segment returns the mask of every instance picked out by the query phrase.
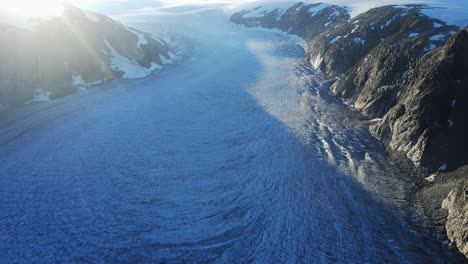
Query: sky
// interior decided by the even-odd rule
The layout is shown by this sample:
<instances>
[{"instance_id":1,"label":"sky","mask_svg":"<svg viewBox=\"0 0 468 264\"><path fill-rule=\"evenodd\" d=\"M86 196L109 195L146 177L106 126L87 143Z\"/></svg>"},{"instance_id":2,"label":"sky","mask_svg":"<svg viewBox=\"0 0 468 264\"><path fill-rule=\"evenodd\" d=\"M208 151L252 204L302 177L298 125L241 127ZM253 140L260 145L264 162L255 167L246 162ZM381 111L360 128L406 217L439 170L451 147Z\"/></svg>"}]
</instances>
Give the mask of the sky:
<instances>
[{"instance_id":1,"label":"sky","mask_svg":"<svg viewBox=\"0 0 468 264\"><path fill-rule=\"evenodd\" d=\"M396 4L416 4L420 3L425 4L429 4L459 9L465 9L468 13L468 0L301 0L304 2L316 3L321 2L347 6L351 7L356 14L364 12L371 8L387 5ZM86 8L93 8L93 6L109 6L118 4L122 5L124 4L137 6L138 3L147 4L177 5L200 4L214 4L225 3L241 7L256 6L261 5L262 1L254 0L68 0L73 2L77 5ZM271 0L267 2L289 2L294 3L302 1L300 0Z\"/></svg>"},{"instance_id":2,"label":"sky","mask_svg":"<svg viewBox=\"0 0 468 264\"><path fill-rule=\"evenodd\" d=\"M53 6L62 1L67 1L79 7L107 14L117 13L124 10L133 10L148 7L199 4L229 4L227 10L233 11L252 8L261 5L263 1L253 0L0 0L0 22L8 20L12 13L16 15L30 16L39 14L54 15L57 10ZM398 4L412 4L419 3L436 5L445 7L457 12L463 11L468 15L468 0L303 0L303 2L315 3L322 2L346 6L351 8L351 15L354 16L366 11L371 8L385 5ZM300 2L300 0L271 0L267 2L289 2L293 3ZM452 17L452 12L444 11L447 20Z\"/></svg>"}]
</instances>

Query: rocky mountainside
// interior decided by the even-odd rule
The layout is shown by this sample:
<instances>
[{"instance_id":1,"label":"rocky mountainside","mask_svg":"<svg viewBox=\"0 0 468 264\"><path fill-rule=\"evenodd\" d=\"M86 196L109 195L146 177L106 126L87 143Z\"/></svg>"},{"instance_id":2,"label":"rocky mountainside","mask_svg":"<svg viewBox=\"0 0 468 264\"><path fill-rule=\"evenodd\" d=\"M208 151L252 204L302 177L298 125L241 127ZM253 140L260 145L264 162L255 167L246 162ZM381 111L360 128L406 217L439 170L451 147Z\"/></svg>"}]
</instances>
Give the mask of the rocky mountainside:
<instances>
[{"instance_id":1,"label":"rocky mountainside","mask_svg":"<svg viewBox=\"0 0 468 264\"><path fill-rule=\"evenodd\" d=\"M439 175L435 180L433 184L428 185L421 189L417 194L418 200L422 201L424 212L433 219L434 224L441 229L447 231L447 235L454 245L458 247L463 254L468 255L468 180L466 176L468 173L468 166L463 166L457 170Z\"/></svg>"},{"instance_id":2,"label":"rocky mountainside","mask_svg":"<svg viewBox=\"0 0 468 264\"><path fill-rule=\"evenodd\" d=\"M466 79L468 75L468 28L460 31L450 38L446 45L425 55L410 73L407 79L403 81L395 103L387 112L382 120L373 129L377 135L389 142L391 149L406 152L408 158L412 160L416 165L436 169L444 170L466 164L468 159L468 126L466 119L468 112L468 84Z\"/></svg>"},{"instance_id":3,"label":"rocky mountainside","mask_svg":"<svg viewBox=\"0 0 468 264\"><path fill-rule=\"evenodd\" d=\"M465 179L461 184L456 187L451 191L446 199L442 202L442 207L448 211L448 215L446 227L447 229L447 234L449 238L460 250L464 254L468 256L468 190L468 180Z\"/></svg>"},{"instance_id":4,"label":"rocky mountainside","mask_svg":"<svg viewBox=\"0 0 468 264\"><path fill-rule=\"evenodd\" d=\"M465 121L468 114L468 85L466 78L468 74L468 29L463 29L427 15L422 11L427 7L422 5L386 6L375 8L351 18L348 8L324 4L309 4L299 3L289 7L262 7L241 11L232 15L231 21L249 27L258 26L278 29L301 36L307 41L308 47L307 53L310 63L316 68L321 70L332 82L330 88L332 92L371 120L371 132L383 141L394 155L408 160L424 173L436 172L425 179L430 182L434 181L442 171L450 171L468 163L468 126ZM447 230L455 234L465 233L464 243L456 242L460 249L466 248L466 227L459 225L460 221L451 221L448 217ZM461 173L452 178L452 188L460 186L460 179L467 178L468 174ZM430 195L425 195L426 199L436 199ZM443 199L437 199L439 209ZM445 193L444 199L453 200ZM454 219L461 215L454 213ZM447 209L450 203L445 202Z\"/></svg>"},{"instance_id":5,"label":"rocky mountainside","mask_svg":"<svg viewBox=\"0 0 468 264\"><path fill-rule=\"evenodd\" d=\"M339 6L320 3L316 4L310 4L298 3L294 5L287 4L280 9L277 5L269 6L261 6L250 10L246 10L233 14L230 20L235 23L242 24L248 27L252 27L277 28L289 33L298 35L308 39L312 39L316 36L338 25L347 21L350 17L347 9Z\"/></svg>"},{"instance_id":6,"label":"rocky mountainside","mask_svg":"<svg viewBox=\"0 0 468 264\"><path fill-rule=\"evenodd\" d=\"M269 28L277 28L301 36L307 40L309 61L317 68L322 70L326 76L334 81L330 88L333 92L362 113L372 119L384 119L393 122L388 114L400 102L401 94L410 84L416 71L425 64L421 62L423 56L444 45L450 37L458 31L459 27L447 24L440 20L426 16L420 11L425 7L420 5L394 6L386 6L372 9L351 19L347 8L325 4L310 4L298 3L286 9L259 7L252 10L238 12L232 15L231 21L251 27L258 26ZM432 170L442 167L446 169L454 168L466 162L466 156L450 150L440 153L419 144L425 136L419 139L428 125L419 112L414 134L391 128L396 133L389 133L390 126L396 123L381 122L372 129L375 135L381 137L387 144L391 150L405 155L417 166ZM445 125L453 131L458 130L451 126L453 120L446 115ZM448 152L453 153L452 157L445 158ZM397 136L404 136L400 141ZM463 85L462 80L457 80Z\"/></svg>"},{"instance_id":7,"label":"rocky mountainside","mask_svg":"<svg viewBox=\"0 0 468 264\"><path fill-rule=\"evenodd\" d=\"M117 78L136 78L143 77L173 61L175 56L168 44L158 37L125 26L105 16L76 8L72 6L65 6L62 15L49 19L28 21L29 23L20 27L8 25L0 25L0 61L0 108L7 108L24 104L33 101L39 101L59 97L83 88Z\"/></svg>"}]
</instances>

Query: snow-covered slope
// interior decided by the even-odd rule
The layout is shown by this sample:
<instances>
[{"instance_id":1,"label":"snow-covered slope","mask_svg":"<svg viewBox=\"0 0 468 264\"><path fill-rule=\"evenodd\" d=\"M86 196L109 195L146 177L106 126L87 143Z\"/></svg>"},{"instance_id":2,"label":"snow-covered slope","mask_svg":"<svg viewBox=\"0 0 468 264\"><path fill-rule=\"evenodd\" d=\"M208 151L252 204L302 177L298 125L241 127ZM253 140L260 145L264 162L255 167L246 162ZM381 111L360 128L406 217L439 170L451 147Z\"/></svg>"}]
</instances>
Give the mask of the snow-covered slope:
<instances>
[{"instance_id":1,"label":"snow-covered slope","mask_svg":"<svg viewBox=\"0 0 468 264\"><path fill-rule=\"evenodd\" d=\"M359 15L373 8L391 5L403 5L416 4L427 5L423 12L429 16L439 19L448 23L463 26L468 25L468 1L464 0L449 0L445 1L437 0L382 0L378 1L372 0L317 0L315 1L300 1L306 4L312 4L323 3L329 5L334 5L346 7L352 17ZM284 13L284 11L291 7L299 1L291 0L292 1L278 0L271 0L267 1L248 1L227 5L225 11L229 15L245 10L250 12L246 13L246 17L260 17L269 12L276 10L280 13Z\"/></svg>"},{"instance_id":2,"label":"snow-covered slope","mask_svg":"<svg viewBox=\"0 0 468 264\"><path fill-rule=\"evenodd\" d=\"M337 26L348 21L350 17L348 11L345 7L321 3L311 4L307 4L300 2L291 6L287 5L279 5L273 4L240 11L231 15L231 21L235 23L242 24L249 27L277 28L289 33L298 35L303 37L309 39L329 29Z\"/></svg>"},{"instance_id":3,"label":"snow-covered slope","mask_svg":"<svg viewBox=\"0 0 468 264\"><path fill-rule=\"evenodd\" d=\"M296 0L215 0L134 0L130 1L110 0L103 0L99 1L90 1L85 6L94 10L108 14L116 14L125 13L131 10L143 10L156 7L175 7L201 5L208 7L218 7L223 6L226 13L230 16L234 13L244 10L250 10L262 6L258 11L251 14L261 14L262 11L271 11L275 9L284 10L300 1ZM447 22L459 24L468 22L468 1L464 0L306 0L301 2L308 4L325 3L331 5L336 5L346 7L349 11L352 18L373 8L389 5L423 4L432 7L427 10L427 14Z\"/></svg>"},{"instance_id":4,"label":"snow-covered slope","mask_svg":"<svg viewBox=\"0 0 468 264\"><path fill-rule=\"evenodd\" d=\"M0 26L0 59L2 63L0 67L0 102L7 107L26 103L40 99L59 97L74 91L78 90L116 78L141 78L175 61L177 57L168 44L158 37L126 26L103 15L79 9L73 6L65 5L62 15L43 19L12 19Z\"/></svg>"}]
</instances>

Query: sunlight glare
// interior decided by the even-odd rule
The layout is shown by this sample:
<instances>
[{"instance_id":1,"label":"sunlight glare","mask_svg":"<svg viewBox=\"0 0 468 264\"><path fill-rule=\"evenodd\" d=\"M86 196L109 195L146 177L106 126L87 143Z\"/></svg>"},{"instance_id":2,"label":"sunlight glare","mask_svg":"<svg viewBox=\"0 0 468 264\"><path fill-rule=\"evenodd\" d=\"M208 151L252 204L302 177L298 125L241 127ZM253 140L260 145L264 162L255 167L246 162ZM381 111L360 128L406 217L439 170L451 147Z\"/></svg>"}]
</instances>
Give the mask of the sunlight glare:
<instances>
[{"instance_id":1,"label":"sunlight glare","mask_svg":"<svg viewBox=\"0 0 468 264\"><path fill-rule=\"evenodd\" d=\"M58 0L4 0L0 0L0 10L15 15L29 17L50 17L59 15L62 13L63 9L62 1Z\"/></svg>"}]
</instances>

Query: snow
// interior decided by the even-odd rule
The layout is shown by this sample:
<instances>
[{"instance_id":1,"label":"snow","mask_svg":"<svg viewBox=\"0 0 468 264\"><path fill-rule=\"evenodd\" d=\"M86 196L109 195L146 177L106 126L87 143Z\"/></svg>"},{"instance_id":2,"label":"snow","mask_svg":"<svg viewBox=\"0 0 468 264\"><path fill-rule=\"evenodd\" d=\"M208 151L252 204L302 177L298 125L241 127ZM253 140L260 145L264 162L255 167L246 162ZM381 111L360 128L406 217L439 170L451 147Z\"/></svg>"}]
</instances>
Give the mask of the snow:
<instances>
[{"instance_id":1,"label":"snow","mask_svg":"<svg viewBox=\"0 0 468 264\"><path fill-rule=\"evenodd\" d=\"M344 38L346 38L355 33L360 26L359 25L355 25L355 26L348 34L343 37ZM361 39L359 36L358 39Z\"/></svg>"},{"instance_id":2,"label":"snow","mask_svg":"<svg viewBox=\"0 0 468 264\"><path fill-rule=\"evenodd\" d=\"M160 58L163 64L163 65L170 64L175 62L175 59L177 59L177 56L171 52L169 52L168 55L169 58L165 57L167 56L160 55Z\"/></svg>"},{"instance_id":3,"label":"snow","mask_svg":"<svg viewBox=\"0 0 468 264\"><path fill-rule=\"evenodd\" d=\"M112 65L112 69L123 72L123 78L133 79L134 78L142 78L147 76L156 69L159 69L159 65L153 64L150 68L146 68L141 66L137 62L130 59L119 54L110 44L106 39L105 41L106 45L111 52Z\"/></svg>"},{"instance_id":4,"label":"snow","mask_svg":"<svg viewBox=\"0 0 468 264\"><path fill-rule=\"evenodd\" d=\"M435 28L439 28L443 26L443 25L437 22L433 22L434 29Z\"/></svg>"},{"instance_id":5,"label":"snow","mask_svg":"<svg viewBox=\"0 0 468 264\"><path fill-rule=\"evenodd\" d=\"M361 45L365 44L366 40L360 37L357 37L353 39L353 43L354 42L358 44L362 44Z\"/></svg>"},{"instance_id":6,"label":"snow","mask_svg":"<svg viewBox=\"0 0 468 264\"><path fill-rule=\"evenodd\" d=\"M32 102L46 102L50 101L50 98L49 98L51 94L50 91L43 89L36 89L35 92L34 96L32 100L26 103L27 104L28 104Z\"/></svg>"},{"instance_id":7,"label":"snow","mask_svg":"<svg viewBox=\"0 0 468 264\"><path fill-rule=\"evenodd\" d=\"M75 87L79 87L85 85L85 81L83 79L81 75L76 75L78 76L73 76L72 79L72 85Z\"/></svg>"},{"instance_id":8,"label":"snow","mask_svg":"<svg viewBox=\"0 0 468 264\"><path fill-rule=\"evenodd\" d=\"M33 100L37 102L51 101L50 100L50 98L49 98L51 94L48 90L42 89L36 89L34 98Z\"/></svg>"},{"instance_id":9,"label":"snow","mask_svg":"<svg viewBox=\"0 0 468 264\"><path fill-rule=\"evenodd\" d=\"M446 35L444 34L438 34L433 36L429 39L433 41L438 41L446 37Z\"/></svg>"},{"instance_id":10,"label":"snow","mask_svg":"<svg viewBox=\"0 0 468 264\"><path fill-rule=\"evenodd\" d=\"M317 55L313 61L312 65L315 69L319 69L320 66L323 60L323 58L319 55Z\"/></svg>"},{"instance_id":11,"label":"snow","mask_svg":"<svg viewBox=\"0 0 468 264\"><path fill-rule=\"evenodd\" d=\"M454 124L455 123L451 120L448 120L449 128L453 128Z\"/></svg>"},{"instance_id":12,"label":"snow","mask_svg":"<svg viewBox=\"0 0 468 264\"><path fill-rule=\"evenodd\" d=\"M451 5L449 0L447 3L435 4L422 10L422 13L430 17L436 18L446 23L451 25L455 25L460 27L464 27L468 25L468 1L463 2L459 2L455 4Z\"/></svg>"},{"instance_id":13,"label":"snow","mask_svg":"<svg viewBox=\"0 0 468 264\"><path fill-rule=\"evenodd\" d=\"M72 76L72 83L73 87L75 87L78 92L80 92L86 90L86 86L87 87L94 84L92 83L86 83L80 74L76 76Z\"/></svg>"},{"instance_id":14,"label":"snow","mask_svg":"<svg viewBox=\"0 0 468 264\"><path fill-rule=\"evenodd\" d=\"M418 36L419 36L419 33L410 33L408 37L411 38Z\"/></svg>"},{"instance_id":15,"label":"snow","mask_svg":"<svg viewBox=\"0 0 468 264\"><path fill-rule=\"evenodd\" d=\"M104 81L102 80L97 80L97 81L86 83L86 85L87 87L97 85L104 83Z\"/></svg>"},{"instance_id":16,"label":"snow","mask_svg":"<svg viewBox=\"0 0 468 264\"><path fill-rule=\"evenodd\" d=\"M389 26L398 16L395 16L393 17L386 22L385 24L380 27L380 29L383 29Z\"/></svg>"},{"instance_id":17,"label":"snow","mask_svg":"<svg viewBox=\"0 0 468 264\"><path fill-rule=\"evenodd\" d=\"M250 28L245 28L245 30L249 31L251 30L255 32L261 32L278 35L288 38L295 41L299 44L304 47L306 46L304 39L297 35L289 33L290 29L289 28L288 32L285 32L279 29L275 28L270 29L261 27L252 27Z\"/></svg>"},{"instance_id":18,"label":"snow","mask_svg":"<svg viewBox=\"0 0 468 264\"><path fill-rule=\"evenodd\" d=\"M334 17L335 17L339 15L340 14L339 11L336 10L329 16Z\"/></svg>"},{"instance_id":19,"label":"snow","mask_svg":"<svg viewBox=\"0 0 468 264\"><path fill-rule=\"evenodd\" d=\"M452 107L453 109L456 105L456 100L453 100L452 103Z\"/></svg>"},{"instance_id":20,"label":"snow","mask_svg":"<svg viewBox=\"0 0 468 264\"><path fill-rule=\"evenodd\" d=\"M343 6L347 7L352 18L373 8L389 5L394 5L401 8L408 8L404 5L413 4L426 4L436 8L442 8L449 11L452 14L448 15L440 14L440 10L426 10L425 12L436 18L442 18L441 21L459 21L467 21L468 1L464 0L387 0L381 0L377 1L371 0L323 0L319 1L302 1L308 4L314 4L319 2L323 4ZM234 4L228 4L225 10L229 14L239 11L243 9L247 10L262 5L266 1L239 1ZM269 1L269 4L281 6L282 9L286 9L299 1Z\"/></svg>"},{"instance_id":21,"label":"snow","mask_svg":"<svg viewBox=\"0 0 468 264\"><path fill-rule=\"evenodd\" d=\"M160 38L153 35L149 36L154 40L158 42L160 45L164 46L165 44L162 40L161 38L160 40ZM168 42L170 41L165 41Z\"/></svg>"},{"instance_id":22,"label":"snow","mask_svg":"<svg viewBox=\"0 0 468 264\"><path fill-rule=\"evenodd\" d=\"M447 170L447 163L446 163L442 165L441 165L438 170L439 171L443 171Z\"/></svg>"},{"instance_id":23,"label":"snow","mask_svg":"<svg viewBox=\"0 0 468 264\"><path fill-rule=\"evenodd\" d=\"M424 50L425 51L430 51L438 47L436 45L431 43L428 48L427 46Z\"/></svg>"},{"instance_id":24,"label":"snow","mask_svg":"<svg viewBox=\"0 0 468 264\"><path fill-rule=\"evenodd\" d=\"M395 7L406 8L408 4L422 4L430 6L422 10L423 13L431 17L436 18L449 24L457 25L461 27L468 25L468 1L464 0L448 0L444 1L440 0L381 0L377 1L369 0L323 0L321 1L305 1L305 3L314 3L321 2L322 5L336 5L349 7L348 9L352 18L373 8L389 5L395 5ZM256 6L260 6L266 2L264 1L243 1L233 4L228 4L225 10L229 14L244 9L246 10L254 8ZM293 5L296 1L279 1L271 2L271 1L267 4L271 6L267 10L272 11L275 7L284 10ZM255 16L263 16L259 12L255 12ZM433 23L435 27L438 27L437 23ZM391 22L389 20L387 27Z\"/></svg>"},{"instance_id":25,"label":"snow","mask_svg":"<svg viewBox=\"0 0 468 264\"><path fill-rule=\"evenodd\" d=\"M430 176L425 178L426 181L430 182L434 182L436 178L436 177L439 175L435 173L435 174L430 175Z\"/></svg>"},{"instance_id":26,"label":"snow","mask_svg":"<svg viewBox=\"0 0 468 264\"><path fill-rule=\"evenodd\" d=\"M137 46L140 47L143 45L147 45L148 43L147 38L146 40L145 34L141 32L131 28L126 28L130 31L137 36L138 39Z\"/></svg>"},{"instance_id":27,"label":"snow","mask_svg":"<svg viewBox=\"0 0 468 264\"><path fill-rule=\"evenodd\" d=\"M334 38L330 41L330 44L332 44L336 42L340 39L342 38L342 36L338 36Z\"/></svg>"},{"instance_id":28,"label":"snow","mask_svg":"<svg viewBox=\"0 0 468 264\"><path fill-rule=\"evenodd\" d=\"M311 16L314 16L324 9L330 6L329 4L319 3L321 4L317 4L317 5L312 7L308 9L308 13L309 12Z\"/></svg>"},{"instance_id":29,"label":"snow","mask_svg":"<svg viewBox=\"0 0 468 264\"><path fill-rule=\"evenodd\" d=\"M284 3L275 3L265 2L261 5L256 7L246 11L249 11L247 13L242 16L245 18L256 18L263 17L265 14L276 10L278 12L277 17L278 20L284 13L287 9L293 6L293 3L288 2Z\"/></svg>"}]
</instances>

